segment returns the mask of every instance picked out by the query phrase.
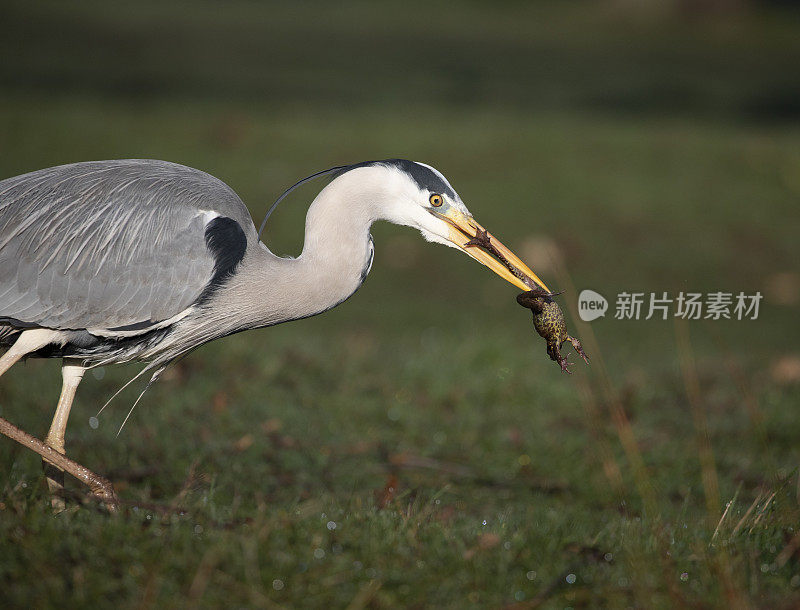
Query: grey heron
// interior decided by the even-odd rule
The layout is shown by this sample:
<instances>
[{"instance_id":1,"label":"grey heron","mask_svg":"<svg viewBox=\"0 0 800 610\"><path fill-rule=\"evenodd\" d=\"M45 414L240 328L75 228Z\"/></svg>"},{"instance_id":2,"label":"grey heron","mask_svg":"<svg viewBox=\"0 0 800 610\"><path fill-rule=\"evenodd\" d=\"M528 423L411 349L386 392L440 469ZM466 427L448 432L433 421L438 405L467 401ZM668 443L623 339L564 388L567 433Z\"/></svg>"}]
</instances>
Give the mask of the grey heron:
<instances>
[{"instance_id":1,"label":"grey heron","mask_svg":"<svg viewBox=\"0 0 800 610\"><path fill-rule=\"evenodd\" d=\"M487 252L468 243L484 228L476 222L445 176L428 165L399 158L342 166L324 171L333 177L312 202L307 212L303 251L296 259L276 256L261 242L246 205L226 183L204 172L170 162L151 160L121 160L84 162L48 168L0 181L0 346L8 348L0 359L0 376L23 357L62 358L63 385L49 432L42 442L0 417L0 431L37 452L56 470L48 475L51 491L59 490L64 470L81 480L109 503L116 501L110 482L65 457L64 434L77 388L87 368L142 360L153 381L172 362L204 343L244 330L265 327L322 313L343 302L357 290L370 271L374 254L370 226L380 219L418 229L426 240L459 249L521 289L545 284L514 254L493 237L492 242L527 278L520 278Z\"/></svg>"}]
</instances>

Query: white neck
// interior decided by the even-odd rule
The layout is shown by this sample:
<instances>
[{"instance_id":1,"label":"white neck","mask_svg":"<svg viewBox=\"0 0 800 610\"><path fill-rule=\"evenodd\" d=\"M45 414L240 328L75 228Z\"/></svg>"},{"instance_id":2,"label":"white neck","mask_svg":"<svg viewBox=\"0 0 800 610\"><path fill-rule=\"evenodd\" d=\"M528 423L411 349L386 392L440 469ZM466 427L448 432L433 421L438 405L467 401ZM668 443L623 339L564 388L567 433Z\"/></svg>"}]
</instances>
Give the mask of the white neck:
<instances>
[{"instance_id":1,"label":"white neck","mask_svg":"<svg viewBox=\"0 0 800 610\"><path fill-rule=\"evenodd\" d=\"M260 244L249 246L247 255L225 289L219 294L229 302L241 304L235 314L237 321L244 324L268 325L321 313L342 302L354 293L363 281L371 261L373 251L369 231L373 222L380 219L402 221L391 216L395 201L405 196L392 174L382 169L366 167L352 170L334 180L322 190L312 203L307 214L303 252L297 259L276 257Z\"/></svg>"}]
</instances>

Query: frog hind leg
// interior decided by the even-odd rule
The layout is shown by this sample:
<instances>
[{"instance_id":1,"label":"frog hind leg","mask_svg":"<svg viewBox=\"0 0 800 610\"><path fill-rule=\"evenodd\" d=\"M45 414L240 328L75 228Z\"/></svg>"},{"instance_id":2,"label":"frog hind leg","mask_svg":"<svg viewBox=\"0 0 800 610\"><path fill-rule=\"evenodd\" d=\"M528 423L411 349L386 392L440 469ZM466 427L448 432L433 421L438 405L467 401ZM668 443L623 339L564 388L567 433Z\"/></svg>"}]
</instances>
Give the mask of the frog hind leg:
<instances>
[{"instance_id":1,"label":"frog hind leg","mask_svg":"<svg viewBox=\"0 0 800 610\"><path fill-rule=\"evenodd\" d=\"M548 342L547 347L547 352L551 360L557 362L564 373L571 374L569 368L570 364L567 357L562 356L560 352L560 345L556 342Z\"/></svg>"},{"instance_id":2,"label":"frog hind leg","mask_svg":"<svg viewBox=\"0 0 800 610\"><path fill-rule=\"evenodd\" d=\"M589 358L582 348L581 342L577 339L571 336L567 335L567 339L566 340L570 342L575 350L582 358L589 365Z\"/></svg>"}]
</instances>

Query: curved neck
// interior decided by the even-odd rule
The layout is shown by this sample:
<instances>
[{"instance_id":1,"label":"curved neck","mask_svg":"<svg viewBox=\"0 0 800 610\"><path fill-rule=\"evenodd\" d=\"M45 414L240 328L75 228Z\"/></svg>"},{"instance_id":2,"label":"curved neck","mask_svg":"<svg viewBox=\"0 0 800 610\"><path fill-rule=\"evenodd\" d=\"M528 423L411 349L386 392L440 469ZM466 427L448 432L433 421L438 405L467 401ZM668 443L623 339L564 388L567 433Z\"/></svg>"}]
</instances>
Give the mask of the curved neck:
<instances>
[{"instance_id":1,"label":"curved neck","mask_svg":"<svg viewBox=\"0 0 800 610\"><path fill-rule=\"evenodd\" d=\"M303 251L297 259L289 259L290 274L295 285L289 292L294 298L294 318L304 317L325 311L342 302L352 295L364 281L372 261L373 249L370 228L375 219L366 206L358 205L357 201L347 201L331 193L322 192L314 201L307 214ZM299 303L304 305L298 310Z\"/></svg>"},{"instance_id":2,"label":"curved neck","mask_svg":"<svg viewBox=\"0 0 800 610\"><path fill-rule=\"evenodd\" d=\"M236 304L236 319L241 324L264 326L314 315L325 311L342 302L354 293L364 280L371 264L373 250L369 230L372 223L379 219L391 186L362 170L353 170L334 180L322 190L312 203L307 213L303 251L298 258L283 258L275 256L259 242L250 245L244 259L218 298L226 300L228 311Z\"/></svg>"},{"instance_id":3,"label":"curved neck","mask_svg":"<svg viewBox=\"0 0 800 610\"><path fill-rule=\"evenodd\" d=\"M297 260L305 260L321 273L325 269L329 269L329 275L340 275L355 264L356 268L369 241L369 229L377 217L374 212L376 199L382 194L374 189L365 189L363 184L357 191L349 187L346 174L330 184L319 193L310 206L306 218L303 251Z\"/></svg>"},{"instance_id":4,"label":"curved neck","mask_svg":"<svg viewBox=\"0 0 800 610\"><path fill-rule=\"evenodd\" d=\"M304 248L300 258L323 259L338 258L343 270L354 262L346 256L354 253L353 248L362 251L369 240L369 229L373 222L383 219L399 224L409 224L397 210L406 207L402 204L416 193L408 191L414 185L399 172L380 167L361 167L347 172L331 181L315 198L307 212Z\"/></svg>"}]
</instances>

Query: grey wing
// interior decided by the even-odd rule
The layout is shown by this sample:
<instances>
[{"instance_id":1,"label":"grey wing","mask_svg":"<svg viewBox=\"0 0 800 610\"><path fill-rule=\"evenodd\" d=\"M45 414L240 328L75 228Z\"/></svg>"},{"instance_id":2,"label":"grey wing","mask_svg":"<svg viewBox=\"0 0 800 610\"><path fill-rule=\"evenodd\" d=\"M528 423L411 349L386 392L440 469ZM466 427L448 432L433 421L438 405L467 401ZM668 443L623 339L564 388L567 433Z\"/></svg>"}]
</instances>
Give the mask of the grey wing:
<instances>
[{"instance_id":1,"label":"grey wing","mask_svg":"<svg viewBox=\"0 0 800 610\"><path fill-rule=\"evenodd\" d=\"M216 259L207 242L209 225L224 218L235 228L236 246L243 256L247 241L257 239L247 208L228 186L208 174L172 163L146 160L124 160L81 163L46 169L0 182L0 318L19 326L40 326L49 328L102 330L119 329L143 329L181 314L196 303L215 277Z\"/></svg>"}]
</instances>

